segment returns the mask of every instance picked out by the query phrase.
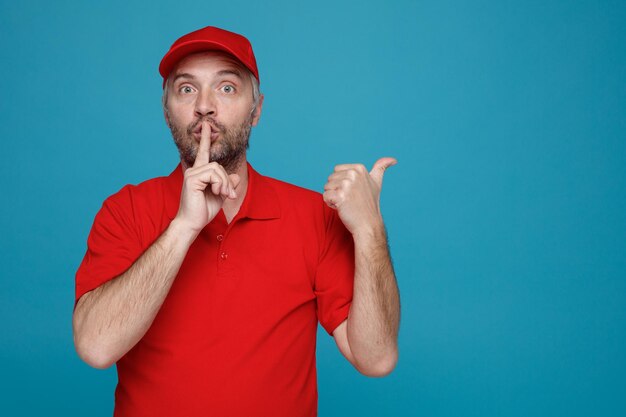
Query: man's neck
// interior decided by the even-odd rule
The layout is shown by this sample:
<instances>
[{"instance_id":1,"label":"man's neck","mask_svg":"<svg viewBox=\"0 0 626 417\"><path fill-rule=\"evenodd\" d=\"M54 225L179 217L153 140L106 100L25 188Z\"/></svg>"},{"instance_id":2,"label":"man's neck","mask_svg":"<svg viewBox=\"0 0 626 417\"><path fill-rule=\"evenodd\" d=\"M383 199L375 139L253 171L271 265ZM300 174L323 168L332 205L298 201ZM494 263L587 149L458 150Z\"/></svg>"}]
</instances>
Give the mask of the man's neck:
<instances>
[{"instance_id":1,"label":"man's neck","mask_svg":"<svg viewBox=\"0 0 626 417\"><path fill-rule=\"evenodd\" d=\"M236 174L239 176L240 180L235 189L237 196L235 199L226 199L222 207L227 221L229 224L237 214L242 204L248 189L248 175L247 160L245 155L234 171L229 174ZM181 160L181 164L184 172L188 168L184 161Z\"/></svg>"}]
</instances>

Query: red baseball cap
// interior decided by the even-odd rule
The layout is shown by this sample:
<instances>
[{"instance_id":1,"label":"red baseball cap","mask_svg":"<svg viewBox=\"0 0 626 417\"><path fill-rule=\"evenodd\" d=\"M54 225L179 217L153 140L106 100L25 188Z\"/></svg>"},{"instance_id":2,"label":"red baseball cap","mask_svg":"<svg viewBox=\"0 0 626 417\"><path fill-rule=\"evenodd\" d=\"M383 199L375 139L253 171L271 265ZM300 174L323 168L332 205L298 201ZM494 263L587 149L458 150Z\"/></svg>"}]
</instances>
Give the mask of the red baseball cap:
<instances>
[{"instance_id":1,"label":"red baseball cap","mask_svg":"<svg viewBox=\"0 0 626 417\"><path fill-rule=\"evenodd\" d=\"M159 66L159 71L163 79L163 88L170 73L177 63L186 56L193 53L210 50L218 50L226 52L234 57L250 70L260 84L260 81L256 61L251 44L248 39L241 35L215 27L208 26L185 35L176 40L162 59Z\"/></svg>"}]
</instances>

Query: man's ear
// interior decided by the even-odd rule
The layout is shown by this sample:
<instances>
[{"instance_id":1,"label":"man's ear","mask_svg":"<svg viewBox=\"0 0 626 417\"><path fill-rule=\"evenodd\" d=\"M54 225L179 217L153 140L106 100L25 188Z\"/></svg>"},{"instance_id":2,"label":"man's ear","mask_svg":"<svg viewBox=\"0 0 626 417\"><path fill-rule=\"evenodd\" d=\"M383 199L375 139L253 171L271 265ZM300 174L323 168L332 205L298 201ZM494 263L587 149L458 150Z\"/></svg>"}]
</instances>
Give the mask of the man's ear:
<instances>
[{"instance_id":1,"label":"man's ear","mask_svg":"<svg viewBox=\"0 0 626 417\"><path fill-rule=\"evenodd\" d=\"M251 125L256 126L260 118L261 114L264 97L264 95L260 93L259 100L259 101L253 113L253 117Z\"/></svg>"},{"instance_id":2,"label":"man's ear","mask_svg":"<svg viewBox=\"0 0 626 417\"><path fill-rule=\"evenodd\" d=\"M163 109L164 119L165 117L166 124L169 128L170 125L170 122L168 112L167 110Z\"/></svg>"}]
</instances>

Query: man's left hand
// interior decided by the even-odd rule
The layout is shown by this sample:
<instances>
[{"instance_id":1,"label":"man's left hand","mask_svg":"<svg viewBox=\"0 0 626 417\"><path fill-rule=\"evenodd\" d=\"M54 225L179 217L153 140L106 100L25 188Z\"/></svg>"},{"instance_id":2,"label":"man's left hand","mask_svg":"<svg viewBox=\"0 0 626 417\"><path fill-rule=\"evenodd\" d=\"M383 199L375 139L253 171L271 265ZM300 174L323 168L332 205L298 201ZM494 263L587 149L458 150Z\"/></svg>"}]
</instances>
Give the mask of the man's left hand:
<instances>
[{"instance_id":1,"label":"man's left hand","mask_svg":"<svg viewBox=\"0 0 626 417\"><path fill-rule=\"evenodd\" d=\"M387 168L396 164L396 159L389 157L384 157L375 162L370 172L361 164L347 164L337 165L324 187L324 200L328 206L337 210L341 220L353 236L362 233L370 233L377 228L383 226L382 216L380 212L380 195L384 173Z\"/></svg>"}]
</instances>

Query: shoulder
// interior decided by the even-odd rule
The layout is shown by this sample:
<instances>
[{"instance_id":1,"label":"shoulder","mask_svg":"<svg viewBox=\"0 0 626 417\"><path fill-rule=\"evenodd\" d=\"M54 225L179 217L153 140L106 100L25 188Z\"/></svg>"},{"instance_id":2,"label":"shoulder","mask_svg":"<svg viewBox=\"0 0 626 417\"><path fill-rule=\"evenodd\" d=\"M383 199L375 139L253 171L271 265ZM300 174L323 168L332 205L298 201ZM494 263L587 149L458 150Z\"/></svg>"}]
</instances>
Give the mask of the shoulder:
<instances>
[{"instance_id":1,"label":"shoulder","mask_svg":"<svg viewBox=\"0 0 626 417\"><path fill-rule=\"evenodd\" d=\"M168 189L167 184L168 177L161 176L148 179L136 184L129 183L105 199L95 220L105 220L110 219L135 229L139 235L151 238L152 234L151 229L158 228L167 215L167 204Z\"/></svg>"},{"instance_id":2,"label":"shoulder","mask_svg":"<svg viewBox=\"0 0 626 417\"><path fill-rule=\"evenodd\" d=\"M173 198L168 183L168 177L155 177L136 184L126 184L116 192L105 199L94 221L94 225L98 228L112 230L123 230L135 237L141 245L149 244L159 235L169 222L168 211L169 205L168 201Z\"/></svg>"},{"instance_id":3,"label":"shoulder","mask_svg":"<svg viewBox=\"0 0 626 417\"><path fill-rule=\"evenodd\" d=\"M322 193L287 182L270 177L262 176L266 188L271 189L283 212L289 212L303 216L307 216L312 220L314 219L323 221L327 214L328 206L324 203Z\"/></svg>"},{"instance_id":4,"label":"shoulder","mask_svg":"<svg viewBox=\"0 0 626 417\"><path fill-rule=\"evenodd\" d=\"M261 176L262 179L281 197L296 198L305 202L317 203L322 200L322 195L318 192L280 180L271 177Z\"/></svg>"},{"instance_id":5,"label":"shoulder","mask_svg":"<svg viewBox=\"0 0 626 417\"><path fill-rule=\"evenodd\" d=\"M319 192L270 177L261 175L263 182L274 192L284 214L285 213L290 213L306 223L312 222L324 224L335 221L336 211L327 206L323 199L323 195Z\"/></svg>"},{"instance_id":6,"label":"shoulder","mask_svg":"<svg viewBox=\"0 0 626 417\"><path fill-rule=\"evenodd\" d=\"M145 202L154 201L155 197L162 197L165 183L167 177L163 176L151 178L136 184L129 183L125 185L116 192L107 197L103 203L106 204L122 207L132 206L139 203Z\"/></svg>"}]
</instances>

